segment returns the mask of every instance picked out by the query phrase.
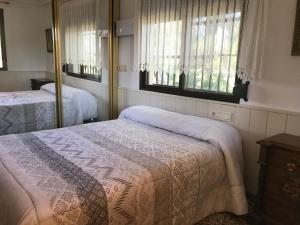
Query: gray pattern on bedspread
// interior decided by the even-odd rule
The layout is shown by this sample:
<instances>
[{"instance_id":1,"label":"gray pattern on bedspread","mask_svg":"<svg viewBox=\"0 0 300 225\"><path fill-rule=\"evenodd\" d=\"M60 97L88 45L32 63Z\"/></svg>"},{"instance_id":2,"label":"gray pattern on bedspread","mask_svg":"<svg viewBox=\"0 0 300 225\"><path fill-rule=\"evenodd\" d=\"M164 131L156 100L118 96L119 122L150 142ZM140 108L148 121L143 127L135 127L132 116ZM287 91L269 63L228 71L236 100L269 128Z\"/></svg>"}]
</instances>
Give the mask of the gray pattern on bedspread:
<instances>
[{"instance_id":1,"label":"gray pattern on bedspread","mask_svg":"<svg viewBox=\"0 0 300 225\"><path fill-rule=\"evenodd\" d=\"M0 92L0 135L13 134L29 132L41 130L52 129L56 127L56 115L55 96L52 94L42 90L40 91L33 91L11 92ZM64 102L64 117L65 125L68 126L79 124L77 122L77 111L75 104L71 100L65 99Z\"/></svg>"},{"instance_id":2,"label":"gray pattern on bedspread","mask_svg":"<svg viewBox=\"0 0 300 225\"><path fill-rule=\"evenodd\" d=\"M104 224L115 224L119 225L130 224L147 225L156 224L177 225L192 224L214 212L226 210L227 195L230 191L228 186L223 154L220 150L210 144L124 119L91 124L74 127L17 135L12 135L0 137L0 191L0 200L5 211L0 211L0 222L8 225L21 224L65 224L69 225ZM12 206L17 205L15 210Z\"/></svg>"}]
</instances>

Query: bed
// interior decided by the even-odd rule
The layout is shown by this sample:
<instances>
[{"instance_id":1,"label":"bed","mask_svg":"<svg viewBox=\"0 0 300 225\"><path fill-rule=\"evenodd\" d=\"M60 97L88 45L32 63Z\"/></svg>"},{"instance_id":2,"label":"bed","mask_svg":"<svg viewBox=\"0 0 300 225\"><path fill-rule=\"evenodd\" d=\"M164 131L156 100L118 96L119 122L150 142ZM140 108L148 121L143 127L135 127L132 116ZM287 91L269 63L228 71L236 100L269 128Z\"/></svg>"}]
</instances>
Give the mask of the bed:
<instances>
[{"instance_id":1,"label":"bed","mask_svg":"<svg viewBox=\"0 0 300 225\"><path fill-rule=\"evenodd\" d=\"M243 172L243 163L240 137L235 129L223 123L207 119L181 115L154 108L143 106L136 106L124 110L117 120L87 124L66 128L15 135L0 136L0 224L11 225L64 225L123 225L127 224L148 225L191 225L214 213L226 211L239 215L247 213L247 206L242 176Z\"/></svg>"},{"instance_id":2,"label":"bed","mask_svg":"<svg viewBox=\"0 0 300 225\"><path fill-rule=\"evenodd\" d=\"M52 82L51 84L47 84L41 87L41 90L35 91L4 92L0 92L0 135L22 133L48 129L52 129L56 127L56 119L55 86ZM97 117L97 99L91 94L83 90L74 88L64 85L63 86L63 98L64 120L64 125L67 126L82 124L84 120L92 119Z\"/></svg>"}]
</instances>

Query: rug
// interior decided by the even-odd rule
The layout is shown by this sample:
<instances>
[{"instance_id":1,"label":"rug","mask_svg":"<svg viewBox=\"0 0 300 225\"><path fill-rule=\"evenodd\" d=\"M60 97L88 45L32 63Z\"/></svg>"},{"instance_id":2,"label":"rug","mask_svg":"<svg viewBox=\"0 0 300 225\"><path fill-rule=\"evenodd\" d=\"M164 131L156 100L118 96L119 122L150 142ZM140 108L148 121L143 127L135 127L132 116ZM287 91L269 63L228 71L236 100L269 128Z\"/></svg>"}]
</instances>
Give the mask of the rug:
<instances>
[{"instance_id":1,"label":"rug","mask_svg":"<svg viewBox=\"0 0 300 225\"><path fill-rule=\"evenodd\" d=\"M251 225L247 222L246 217L241 217L237 216L227 213L221 213L213 215L198 223L195 225Z\"/></svg>"},{"instance_id":2,"label":"rug","mask_svg":"<svg viewBox=\"0 0 300 225\"><path fill-rule=\"evenodd\" d=\"M228 213L217 213L219 214L215 214L208 217L202 221L194 225L250 225L252 224L246 221L248 221L247 216L238 216ZM247 195L248 204L249 212L253 212L255 203L255 196L249 195Z\"/></svg>"}]
</instances>

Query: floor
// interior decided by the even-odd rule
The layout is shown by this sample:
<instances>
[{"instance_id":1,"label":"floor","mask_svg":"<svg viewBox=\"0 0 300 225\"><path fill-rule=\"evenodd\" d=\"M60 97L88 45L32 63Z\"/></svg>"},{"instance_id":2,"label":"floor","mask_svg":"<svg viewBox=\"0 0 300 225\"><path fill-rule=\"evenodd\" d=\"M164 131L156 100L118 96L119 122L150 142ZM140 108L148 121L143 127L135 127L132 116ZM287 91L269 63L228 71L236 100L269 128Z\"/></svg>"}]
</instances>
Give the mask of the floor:
<instances>
[{"instance_id":1,"label":"floor","mask_svg":"<svg viewBox=\"0 0 300 225\"><path fill-rule=\"evenodd\" d=\"M219 213L221 214L217 214L213 215L198 223L195 225L249 225L251 224L247 223L245 217L238 217L234 215L226 213Z\"/></svg>"},{"instance_id":2,"label":"floor","mask_svg":"<svg viewBox=\"0 0 300 225\"><path fill-rule=\"evenodd\" d=\"M228 213L220 213L213 215L194 225L251 225L247 220L245 216L236 216L232 214ZM248 202L249 208L249 212L252 212L254 208L255 200L255 196L249 195L247 195Z\"/></svg>"}]
</instances>

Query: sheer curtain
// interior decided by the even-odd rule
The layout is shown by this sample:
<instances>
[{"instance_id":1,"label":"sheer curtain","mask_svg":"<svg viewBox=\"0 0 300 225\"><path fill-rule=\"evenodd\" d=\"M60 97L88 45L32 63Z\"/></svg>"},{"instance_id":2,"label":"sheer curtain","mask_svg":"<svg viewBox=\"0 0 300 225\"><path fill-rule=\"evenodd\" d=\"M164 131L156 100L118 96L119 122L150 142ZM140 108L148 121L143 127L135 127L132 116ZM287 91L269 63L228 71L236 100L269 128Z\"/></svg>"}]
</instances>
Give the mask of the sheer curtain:
<instances>
[{"instance_id":1,"label":"sheer curtain","mask_svg":"<svg viewBox=\"0 0 300 225\"><path fill-rule=\"evenodd\" d=\"M247 29L251 23L255 28L261 17L254 18L252 7L254 0L141 0L137 2L136 15L138 23L136 29L138 59L139 69L149 71L149 84L158 85L178 86L180 74L184 73L186 78L186 89L197 90L204 90L217 92L232 93L238 70L240 74L248 74L249 70L247 69L254 60L259 58L257 52L252 51L253 43L247 44L249 32L257 31L255 39L258 41L262 40L261 29L249 29L244 34L245 40L242 36L242 28ZM242 23L245 9L247 13L246 22ZM254 34L252 34L249 40L253 40ZM258 2L263 2L263 0L255 0Z\"/></svg>"},{"instance_id":2,"label":"sheer curtain","mask_svg":"<svg viewBox=\"0 0 300 225\"><path fill-rule=\"evenodd\" d=\"M72 0L62 4L62 31L63 55L64 63L68 64L73 73L81 74L85 74L97 76L101 76L102 71L101 40L98 30L99 25L97 23L100 21L95 18L99 18L97 11L97 0Z\"/></svg>"},{"instance_id":3,"label":"sheer curtain","mask_svg":"<svg viewBox=\"0 0 300 225\"><path fill-rule=\"evenodd\" d=\"M238 77L244 81L248 80L253 81L260 79L262 76L262 68L264 56L264 51L265 39L268 17L268 12L270 1L268 0L248 0L245 6L245 13L243 25L242 42L241 40L240 50L238 70Z\"/></svg>"}]
</instances>

